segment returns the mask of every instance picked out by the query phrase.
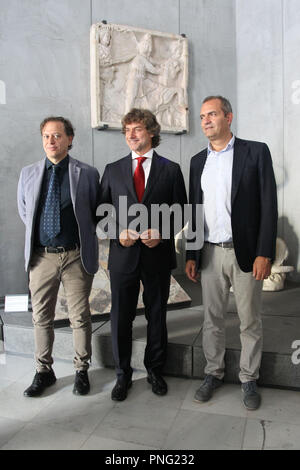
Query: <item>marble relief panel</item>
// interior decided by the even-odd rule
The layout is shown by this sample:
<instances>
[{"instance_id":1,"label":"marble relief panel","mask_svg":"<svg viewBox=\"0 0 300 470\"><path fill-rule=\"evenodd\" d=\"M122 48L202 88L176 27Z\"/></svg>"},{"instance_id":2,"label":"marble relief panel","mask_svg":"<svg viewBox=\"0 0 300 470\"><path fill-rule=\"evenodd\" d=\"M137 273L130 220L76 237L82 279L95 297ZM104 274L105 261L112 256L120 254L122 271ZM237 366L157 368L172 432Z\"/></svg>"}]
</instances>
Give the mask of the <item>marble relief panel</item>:
<instances>
[{"instance_id":1,"label":"marble relief panel","mask_svg":"<svg viewBox=\"0 0 300 470\"><path fill-rule=\"evenodd\" d=\"M121 129L121 118L133 107L149 109L155 114L161 125L162 132L182 133L188 131L188 99L187 95L188 73L188 46L187 39L179 35L163 33L155 31L114 24L107 24L102 22L92 25L90 35L91 67L91 93L92 127L97 128Z\"/></svg>"}]
</instances>

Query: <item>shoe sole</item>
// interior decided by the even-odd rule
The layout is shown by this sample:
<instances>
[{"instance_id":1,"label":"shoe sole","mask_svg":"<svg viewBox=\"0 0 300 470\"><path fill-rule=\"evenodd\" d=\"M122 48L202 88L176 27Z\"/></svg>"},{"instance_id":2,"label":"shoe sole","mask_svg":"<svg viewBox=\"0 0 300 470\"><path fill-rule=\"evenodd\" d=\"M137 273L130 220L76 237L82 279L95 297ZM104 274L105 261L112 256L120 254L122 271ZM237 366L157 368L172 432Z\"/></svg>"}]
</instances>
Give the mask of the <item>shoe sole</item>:
<instances>
[{"instance_id":1,"label":"shoe sole","mask_svg":"<svg viewBox=\"0 0 300 470\"><path fill-rule=\"evenodd\" d=\"M198 399L194 397L193 401L197 403L204 403L209 401L212 397L205 399Z\"/></svg>"},{"instance_id":2,"label":"shoe sole","mask_svg":"<svg viewBox=\"0 0 300 470\"><path fill-rule=\"evenodd\" d=\"M248 406L247 407L243 401L244 408L249 411L254 411L258 409L259 409L260 405L259 405L256 407L252 407L252 408Z\"/></svg>"},{"instance_id":3,"label":"shoe sole","mask_svg":"<svg viewBox=\"0 0 300 470\"><path fill-rule=\"evenodd\" d=\"M73 394L77 396L82 396L87 395L90 391L90 387L88 390L83 392L79 392L77 389L73 389Z\"/></svg>"},{"instance_id":4,"label":"shoe sole","mask_svg":"<svg viewBox=\"0 0 300 470\"><path fill-rule=\"evenodd\" d=\"M258 409L259 409L259 408L261 404L260 402L259 405L255 407L250 407L245 404L243 400L242 400L244 408L249 411L254 411Z\"/></svg>"}]
</instances>

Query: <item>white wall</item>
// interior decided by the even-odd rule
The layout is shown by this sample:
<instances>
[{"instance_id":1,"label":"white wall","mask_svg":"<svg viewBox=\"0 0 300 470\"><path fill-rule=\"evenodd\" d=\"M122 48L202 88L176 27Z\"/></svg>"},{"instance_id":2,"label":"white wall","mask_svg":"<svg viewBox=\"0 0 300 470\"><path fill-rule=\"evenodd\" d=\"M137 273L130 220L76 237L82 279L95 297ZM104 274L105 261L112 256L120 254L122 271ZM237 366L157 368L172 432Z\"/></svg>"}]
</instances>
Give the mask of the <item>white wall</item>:
<instances>
[{"instance_id":1,"label":"white wall","mask_svg":"<svg viewBox=\"0 0 300 470\"><path fill-rule=\"evenodd\" d=\"M236 5L236 40L237 62L237 129L240 137L267 142L271 150L278 189L279 216L278 233L287 243L290 254L286 263L294 266L296 270L290 277L293 281L300 280L299 272L300 268L299 243L300 235L300 192L299 188L300 162L298 151L300 143L300 2L296 0L250 0L237 0Z\"/></svg>"}]
</instances>

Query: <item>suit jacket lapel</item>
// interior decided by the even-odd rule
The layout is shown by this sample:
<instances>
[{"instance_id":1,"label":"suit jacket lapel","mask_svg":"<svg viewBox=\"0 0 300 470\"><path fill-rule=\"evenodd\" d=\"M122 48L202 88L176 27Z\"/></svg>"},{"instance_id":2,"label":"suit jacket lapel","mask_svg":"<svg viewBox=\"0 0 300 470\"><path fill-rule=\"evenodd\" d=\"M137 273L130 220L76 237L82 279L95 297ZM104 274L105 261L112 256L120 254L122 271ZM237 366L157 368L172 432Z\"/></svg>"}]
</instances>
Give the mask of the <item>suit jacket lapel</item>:
<instances>
[{"instance_id":1,"label":"suit jacket lapel","mask_svg":"<svg viewBox=\"0 0 300 470\"><path fill-rule=\"evenodd\" d=\"M138 201L136 193L134 186L132 170L132 157L131 152L129 155L122 160L121 177L122 183L125 183L129 192L136 202L138 202Z\"/></svg>"},{"instance_id":2,"label":"suit jacket lapel","mask_svg":"<svg viewBox=\"0 0 300 470\"><path fill-rule=\"evenodd\" d=\"M162 157L161 157L154 151L153 153L150 171L145 190L143 197L141 202L144 203L145 199L150 195L154 187L158 181L163 169L161 163Z\"/></svg>"},{"instance_id":3,"label":"suit jacket lapel","mask_svg":"<svg viewBox=\"0 0 300 470\"><path fill-rule=\"evenodd\" d=\"M71 157L69 157L69 171L70 191L73 206L75 209L77 191L79 180L81 169L77 163L77 161Z\"/></svg>"},{"instance_id":4,"label":"suit jacket lapel","mask_svg":"<svg viewBox=\"0 0 300 470\"><path fill-rule=\"evenodd\" d=\"M231 201L231 205L233 205L238 189L240 181L244 168L247 156L248 150L246 146L246 143L237 138L236 137L234 144L233 166L232 173L232 180Z\"/></svg>"},{"instance_id":5,"label":"suit jacket lapel","mask_svg":"<svg viewBox=\"0 0 300 470\"><path fill-rule=\"evenodd\" d=\"M161 159L163 159L154 151L152 159L150 172L144 194L141 203L144 203L145 199L150 195L160 176L162 171ZM124 181L130 193L137 202L138 201L134 185L132 170L132 157L131 152L128 156L123 159L122 164L122 181Z\"/></svg>"},{"instance_id":6,"label":"suit jacket lapel","mask_svg":"<svg viewBox=\"0 0 300 470\"><path fill-rule=\"evenodd\" d=\"M45 168L45 159L38 162L35 167L35 170L33 182L33 195L34 207L38 207L37 206L39 202L40 195L43 179L44 172Z\"/></svg>"},{"instance_id":7,"label":"suit jacket lapel","mask_svg":"<svg viewBox=\"0 0 300 470\"><path fill-rule=\"evenodd\" d=\"M202 203L203 203L203 194L201 184L201 178L203 171L207 158L207 150L206 148L204 156L199 157L198 162L197 174L192 175L196 180L197 193L195 199L195 201Z\"/></svg>"}]
</instances>

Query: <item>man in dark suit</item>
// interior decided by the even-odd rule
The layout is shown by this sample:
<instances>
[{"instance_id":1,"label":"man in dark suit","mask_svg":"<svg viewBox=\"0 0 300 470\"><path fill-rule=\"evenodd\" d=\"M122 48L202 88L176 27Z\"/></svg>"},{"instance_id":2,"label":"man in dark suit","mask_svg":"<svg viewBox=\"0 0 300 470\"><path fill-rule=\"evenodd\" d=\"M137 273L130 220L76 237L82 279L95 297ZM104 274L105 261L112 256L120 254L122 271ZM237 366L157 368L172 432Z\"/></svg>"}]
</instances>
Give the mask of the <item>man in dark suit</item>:
<instances>
[{"instance_id":1,"label":"man in dark suit","mask_svg":"<svg viewBox=\"0 0 300 470\"><path fill-rule=\"evenodd\" d=\"M269 149L265 143L242 140L233 136L230 127L233 117L231 105L226 98L219 96L209 96L203 101L200 114L202 129L209 141L208 148L194 156L191 161L190 172L190 203L195 214L195 204L203 204L204 214L204 245L201 250L187 250L186 275L196 283L197 270L201 271L204 311L203 340L203 348L207 363L205 370L206 375L203 383L195 395L195 400L202 402L210 399L214 390L220 386L224 375L225 329L224 317L227 307L230 286L233 287L240 323L241 354L239 379L242 383L243 401L246 408L252 410L260 406L260 396L256 388L262 352L262 327L260 311L260 303L263 280L270 275L272 261L275 255L277 224L277 205L276 186ZM195 215L190 225L195 226Z\"/></svg>"},{"instance_id":2,"label":"man in dark suit","mask_svg":"<svg viewBox=\"0 0 300 470\"><path fill-rule=\"evenodd\" d=\"M166 310L169 293L171 272L176 266L176 257L174 243L174 232L171 227L170 236L164 238L162 221L154 220L150 211L156 205L166 204L169 208L174 204L178 204L182 207L187 201L184 181L179 165L159 155L152 149L160 143L160 127L154 115L148 110L133 109L122 119L123 132L131 152L128 156L106 166L101 183L101 203L110 203L115 207L117 238L111 239L108 266L110 274L112 304L111 309L111 323L113 354L116 366L117 382L112 391L112 400L123 401L132 383L131 355L132 351L132 324L136 314L136 310L141 280L143 284L143 299L145 306L145 315L148 322L147 329L147 343L144 359L144 363L148 373L148 381L152 386L154 394L163 395L167 394L167 385L162 376L162 370L166 360L167 344ZM131 211L138 202L144 206L144 219L137 228L132 226L135 219ZM124 196L126 201L124 206Z\"/></svg>"},{"instance_id":3,"label":"man in dark suit","mask_svg":"<svg viewBox=\"0 0 300 470\"><path fill-rule=\"evenodd\" d=\"M69 156L68 152L72 146L75 131L70 121L62 117L47 117L40 125L40 129L46 158L22 169L18 187L18 202L19 214L26 227L25 244L25 268L29 273L29 286L32 300L35 341L35 351L37 371L30 387L25 390L24 395L28 397L35 397L41 395L45 388L55 383L56 379L52 366L52 351L54 339L53 323L56 303L60 282L64 284L71 326L73 330L73 341L75 353L74 362L76 373L73 393L81 395L87 394L90 388L87 371L91 354L91 315L88 301L94 275L98 269L98 240L96 234L96 212L99 202L99 174L96 169Z\"/></svg>"}]
</instances>

